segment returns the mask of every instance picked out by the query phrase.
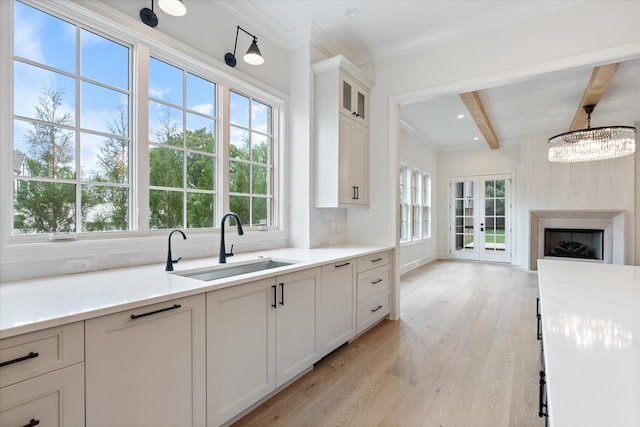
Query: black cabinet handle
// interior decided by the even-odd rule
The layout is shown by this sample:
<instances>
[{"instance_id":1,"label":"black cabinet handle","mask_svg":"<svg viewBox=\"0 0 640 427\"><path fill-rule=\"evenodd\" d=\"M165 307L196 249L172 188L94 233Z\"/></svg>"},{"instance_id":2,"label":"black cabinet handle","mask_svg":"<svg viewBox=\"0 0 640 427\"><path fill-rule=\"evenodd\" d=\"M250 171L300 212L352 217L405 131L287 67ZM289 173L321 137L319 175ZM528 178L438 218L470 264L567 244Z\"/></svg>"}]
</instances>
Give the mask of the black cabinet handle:
<instances>
[{"instance_id":1,"label":"black cabinet handle","mask_svg":"<svg viewBox=\"0 0 640 427\"><path fill-rule=\"evenodd\" d=\"M333 266L336 268L339 268L350 265L350 262L348 262L341 264Z\"/></svg>"},{"instance_id":2,"label":"black cabinet handle","mask_svg":"<svg viewBox=\"0 0 640 427\"><path fill-rule=\"evenodd\" d=\"M384 259L382 258L377 258L370 261L373 263L378 262Z\"/></svg>"},{"instance_id":3,"label":"black cabinet handle","mask_svg":"<svg viewBox=\"0 0 640 427\"><path fill-rule=\"evenodd\" d=\"M381 305L380 305L378 306L374 309L371 309L371 311L372 313L377 311L382 308L384 307Z\"/></svg>"},{"instance_id":4,"label":"black cabinet handle","mask_svg":"<svg viewBox=\"0 0 640 427\"><path fill-rule=\"evenodd\" d=\"M548 413L544 410L547 408L547 404L543 402L544 398L544 392L546 383L545 378L545 373L544 371L540 371L539 388L539 414L538 412L539 417L548 417Z\"/></svg>"},{"instance_id":5,"label":"black cabinet handle","mask_svg":"<svg viewBox=\"0 0 640 427\"><path fill-rule=\"evenodd\" d=\"M370 284L374 285L383 281L383 279L378 279L370 282L372 283Z\"/></svg>"},{"instance_id":6,"label":"black cabinet handle","mask_svg":"<svg viewBox=\"0 0 640 427\"><path fill-rule=\"evenodd\" d=\"M35 419L31 419L29 423L23 426L24 427L32 427L40 424L40 421Z\"/></svg>"},{"instance_id":7,"label":"black cabinet handle","mask_svg":"<svg viewBox=\"0 0 640 427\"><path fill-rule=\"evenodd\" d=\"M179 304L174 304L173 306L164 308L149 312L145 313L139 315L133 314L129 317L133 320L143 317L159 313L176 309L181 307L181 305Z\"/></svg>"},{"instance_id":8,"label":"black cabinet handle","mask_svg":"<svg viewBox=\"0 0 640 427\"><path fill-rule=\"evenodd\" d=\"M359 188L358 186L354 187L356 188L356 195L355 199L359 200Z\"/></svg>"},{"instance_id":9,"label":"black cabinet handle","mask_svg":"<svg viewBox=\"0 0 640 427\"><path fill-rule=\"evenodd\" d=\"M537 315L537 340L541 340L542 338L541 318L540 307L540 300L541 299L537 298L537 309L536 307Z\"/></svg>"},{"instance_id":10,"label":"black cabinet handle","mask_svg":"<svg viewBox=\"0 0 640 427\"><path fill-rule=\"evenodd\" d=\"M272 285L273 295L273 302L272 307L275 308L277 307L276 303L277 299L276 292L276 285Z\"/></svg>"},{"instance_id":11,"label":"black cabinet handle","mask_svg":"<svg viewBox=\"0 0 640 427\"><path fill-rule=\"evenodd\" d=\"M30 353L24 356L20 357L0 363L0 367L8 366L9 365L23 361L38 357L40 353L34 352L30 352Z\"/></svg>"},{"instance_id":12,"label":"black cabinet handle","mask_svg":"<svg viewBox=\"0 0 640 427\"><path fill-rule=\"evenodd\" d=\"M352 199L357 199L356 194L356 188L357 188L356 186L352 186Z\"/></svg>"},{"instance_id":13,"label":"black cabinet handle","mask_svg":"<svg viewBox=\"0 0 640 427\"><path fill-rule=\"evenodd\" d=\"M280 283L281 291L281 296L280 305L284 306L284 283Z\"/></svg>"}]
</instances>

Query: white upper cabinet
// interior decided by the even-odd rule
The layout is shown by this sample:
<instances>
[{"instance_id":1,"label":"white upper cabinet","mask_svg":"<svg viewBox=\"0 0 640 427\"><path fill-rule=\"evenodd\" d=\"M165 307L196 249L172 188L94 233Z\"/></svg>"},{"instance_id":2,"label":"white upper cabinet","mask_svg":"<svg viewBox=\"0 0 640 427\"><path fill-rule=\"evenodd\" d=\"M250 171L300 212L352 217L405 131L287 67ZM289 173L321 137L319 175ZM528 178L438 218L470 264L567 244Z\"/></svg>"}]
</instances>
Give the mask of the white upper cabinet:
<instances>
[{"instance_id":1,"label":"white upper cabinet","mask_svg":"<svg viewBox=\"0 0 640 427\"><path fill-rule=\"evenodd\" d=\"M368 124L368 105L369 97L368 92L345 72L341 74L340 89L341 110L342 112L366 125Z\"/></svg>"},{"instance_id":2,"label":"white upper cabinet","mask_svg":"<svg viewBox=\"0 0 640 427\"><path fill-rule=\"evenodd\" d=\"M369 90L371 83L364 74L342 56L337 56L313 65L315 76L314 84L315 90L315 152L316 168L315 191L315 207L369 207Z\"/></svg>"}]
</instances>

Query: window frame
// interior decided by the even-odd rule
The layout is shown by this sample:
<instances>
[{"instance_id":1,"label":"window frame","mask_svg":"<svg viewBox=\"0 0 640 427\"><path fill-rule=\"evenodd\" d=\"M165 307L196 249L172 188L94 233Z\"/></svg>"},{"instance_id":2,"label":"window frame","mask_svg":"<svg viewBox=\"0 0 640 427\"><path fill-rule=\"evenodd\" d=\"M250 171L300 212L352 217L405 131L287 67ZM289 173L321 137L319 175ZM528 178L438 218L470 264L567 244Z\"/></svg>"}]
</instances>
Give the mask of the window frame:
<instances>
[{"instance_id":1,"label":"window frame","mask_svg":"<svg viewBox=\"0 0 640 427\"><path fill-rule=\"evenodd\" d=\"M266 240L284 242L287 237L283 181L284 142L282 129L285 125L286 95L273 88L252 79L245 80L227 73L213 64L208 56L159 33L147 34L136 24L119 19L114 15L105 16L72 2L57 2L53 4L44 0L20 0L26 4L115 41L131 46L131 63L132 71L130 113L130 158L132 198L130 204L130 216L135 219L128 231L92 232L77 232L74 240L59 244L50 243L48 233L12 235L13 219L13 173L0 176L0 200L11 201L0 214L0 230L5 237L0 244L0 257L5 260L19 261L23 259L58 259L62 257L86 256L87 252L130 253L132 244L139 250L162 251L156 242L158 237L166 238L167 229L153 230L148 229L149 208L148 202L149 177L148 156L143 144L148 134L148 87L148 57L153 56L177 65L215 83L218 91L216 102L217 124L216 145L226 140L227 130L223 127L221 117L229 114L222 93L232 88L272 107L273 148L272 169L273 224L268 227L245 228L243 240L248 243ZM0 3L0 27L1 41L0 74L7 77L0 80L0 92L11 94L0 101L0 138L13 142L13 0ZM219 221L228 206L228 190L218 188L215 217L212 228L188 229L189 234L195 236L186 244L199 246L204 251L202 242L211 240L211 231L219 234ZM12 171L12 143L0 148L3 170ZM223 169L224 160L218 160L216 167L218 176ZM222 157L224 152L218 149L216 155Z\"/></svg>"},{"instance_id":2,"label":"window frame","mask_svg":"<svg viewBox=\"0 0 640 427\"><path fill-rule=\"evenodd\" d=\"M399 241L401 245L417 243L431 238L431 175L420 168L409 163L404 160L400 162L399 175L399 195L400 203L398 223L399 229ZM427 213L427 217L425 217L425 208Z\"/></svg>"}]
</instances>

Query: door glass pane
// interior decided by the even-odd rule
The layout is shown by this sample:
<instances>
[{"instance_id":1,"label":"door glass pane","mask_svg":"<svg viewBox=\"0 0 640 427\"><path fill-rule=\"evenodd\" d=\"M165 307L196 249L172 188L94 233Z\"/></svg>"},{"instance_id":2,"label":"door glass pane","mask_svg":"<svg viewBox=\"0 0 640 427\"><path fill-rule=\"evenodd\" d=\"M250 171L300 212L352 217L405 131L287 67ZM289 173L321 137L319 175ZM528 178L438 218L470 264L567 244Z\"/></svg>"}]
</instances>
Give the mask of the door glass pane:
<instances>
[{"instance_id":1,"label":"door glass pane","mask_svg":"<svg viewBox=\"0 0 640 427\"><path fill-rule=\"evenodd\" d=\"M455 182L455 232L455 249L459 251L472 251L474 248L474 217L473 194L473 181Z\"/></svg>"},{"instance_id":2,"label":"door glass pane","mask_svg":"<svg viewBox=\"0 0 640 427\"><path fill-rule=\"evenodd\" d=\"M351 111L351 95L352 89L350 84L343 80L342 106L346 109L350 111Z\"/></svg>"},{"instance_id":3,"label":"door glass pane","mask_svg":"<svg viewBox=\"0 0 640 427\"><path fill-rule=\"evenodd\" d=\"M505 245L505 223L504 219L505 211L505 180L491 180L485 182L485 215L484 219L485 229L485 251L496 252L503 252L506 250Z\"/></svg>"}]
</instances>

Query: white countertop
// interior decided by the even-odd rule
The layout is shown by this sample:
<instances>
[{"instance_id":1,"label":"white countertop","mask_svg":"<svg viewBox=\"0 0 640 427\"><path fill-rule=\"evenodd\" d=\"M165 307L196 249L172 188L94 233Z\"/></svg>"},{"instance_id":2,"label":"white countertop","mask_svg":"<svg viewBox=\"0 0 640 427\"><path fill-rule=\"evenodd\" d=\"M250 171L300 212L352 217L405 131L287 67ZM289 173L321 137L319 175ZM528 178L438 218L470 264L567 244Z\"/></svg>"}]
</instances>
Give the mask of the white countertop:
<instances>
[{"instance_id":1,"label":"white countertop","mask_svg":"<svg viewBox=\"0 0 640 427\"><path fill-rule=\"evenodd\" d=\"M584 427L597 426L640 427L640 267L632 266L553 260L538 260L538 271L542 318L542 327L550 425L556 427Z\"/></svg>"},{"instance_id":2,"label":"white countertop","mask_svg":"<svg viewBox=\"0 0 640 427\"><path fill-rule=\"evenodd\" d=\"M345 259L362 256L393 248L382 247L346 245L344 246L309 249L288 248L237 254L227 259L227 265L254 260L260 257L297 261L294 265L210 281L203 281L165 272L165 263L157 264L13 282L0 283L0 339L8 337L151 304L231 286L279 274L284 274ZM217 265L219 260L215 257L181 261L174 265L174 273Z\"/></svg>"}]
</instances>

